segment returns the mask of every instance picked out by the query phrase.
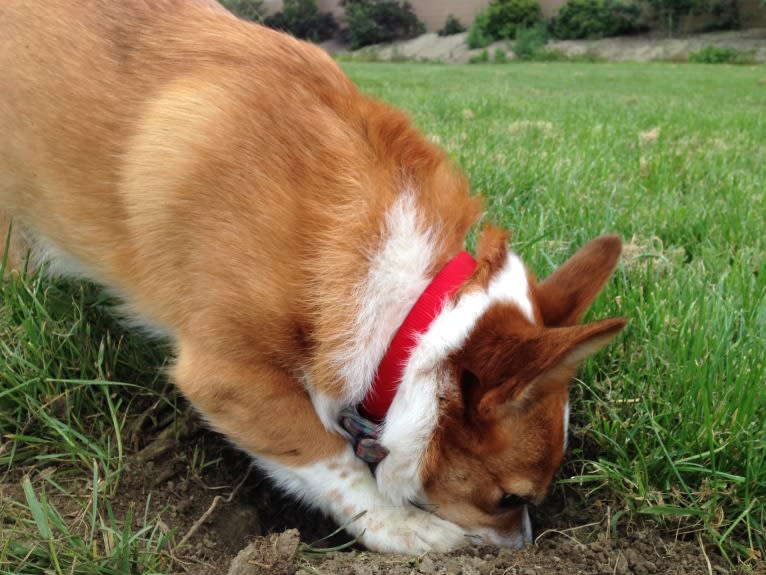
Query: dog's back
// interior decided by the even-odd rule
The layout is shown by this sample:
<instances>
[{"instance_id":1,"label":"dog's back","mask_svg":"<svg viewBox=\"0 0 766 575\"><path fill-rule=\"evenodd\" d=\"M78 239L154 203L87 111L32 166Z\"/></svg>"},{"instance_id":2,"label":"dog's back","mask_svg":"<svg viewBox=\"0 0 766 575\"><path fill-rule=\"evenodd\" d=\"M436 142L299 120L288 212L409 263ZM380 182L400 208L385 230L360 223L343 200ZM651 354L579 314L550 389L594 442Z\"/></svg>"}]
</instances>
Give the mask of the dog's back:
<instances>
[{"instance_id":1,"label":"dog's back","mask_svg":"<svg viewBox=\"0 0 766 575\"><path fill-rule=\"evenodd\" d=\"M324 277L339 277L350 286L365 265L361 251L374 250L369 221L379 218L407 182L400 181L400 165L405 162L412 185L441 187L438 209L458 248L464 232L476 217L477 204L466 195L465 182L445 163L443 155L418 137L401 114L361 96L327 54L313 46L238 20L213 3L160 0L152 2L68 1L44 3L10 0L1 4L0 63L0 124L5 128L0 140L0 207L14 214L17 235L34 228L33 246L43 259L54 255L60 266L89 276L121 291L139 313L164 326L179 326L187 317L175 308L181 293L194 300L188 282L178 283L179 267L188 266L191 273L209 272L213 263L231 274L230 283L248 288L248 299L282 311L289 301L269 301L310 279L295 275L310 268L325 267ZM253 285L252 269L268 269L271 286ZM361 253L357 262L333 257L337 249ZM347 237L327 237L326 231L344 229ZM221 294L221 300L236 301L235 294ZM296 294L295 301L306 301L306 294Z\"/></svg>"}]
</instances>

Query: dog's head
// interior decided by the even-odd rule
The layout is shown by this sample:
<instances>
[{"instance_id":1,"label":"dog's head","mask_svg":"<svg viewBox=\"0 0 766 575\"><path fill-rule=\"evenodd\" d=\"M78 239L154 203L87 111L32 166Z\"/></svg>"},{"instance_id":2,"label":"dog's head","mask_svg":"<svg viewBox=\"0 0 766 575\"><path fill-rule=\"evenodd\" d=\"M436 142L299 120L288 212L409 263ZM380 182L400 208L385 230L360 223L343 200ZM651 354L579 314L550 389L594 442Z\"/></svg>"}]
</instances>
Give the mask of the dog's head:
<instances>
[{"instance_id":1,"label":"dog's head","mask_svg":"<svg viewBox=\"0 0 766 575\"><path fill-rule=\"evenodd\" d=\"M580 325L579 320L614 271L622 246L617 236L603 236L588 243L544 281L539 284L515 255L506 251L506 233L490 228L483 232L477 252L478 266L473 276L420 341L402 382L414 389L435 387L437 399L428 423L413 423L413 438L394 438L400 422L386 422L393 458L382 463L378 478L380 487L403 478L406 462L397 458L397 446L412 457L412 447L422 440L417 472L420 484L412 493L399 495L426 505L438 515L457 524L488 542L517 547L532 537L526 505L538 505L544 498L566 450L568 417L568 384L580 361L602 348L625 326L625 319L615 318ZM405 390L401 401L418 402L418 395ZM445 335L450 328L458 335Z\"/></svg>"}]
</instances>

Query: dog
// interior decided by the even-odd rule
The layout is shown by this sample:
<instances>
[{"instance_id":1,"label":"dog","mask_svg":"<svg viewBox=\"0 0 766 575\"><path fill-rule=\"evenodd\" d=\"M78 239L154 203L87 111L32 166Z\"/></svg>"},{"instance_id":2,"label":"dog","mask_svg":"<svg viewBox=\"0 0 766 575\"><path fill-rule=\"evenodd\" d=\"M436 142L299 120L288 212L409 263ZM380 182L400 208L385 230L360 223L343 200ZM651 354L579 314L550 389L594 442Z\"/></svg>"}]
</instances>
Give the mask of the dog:
<instances>
[{"instance_id":1,"label":"dog","mask_svg":"<svg viewBox=\"0 0 766 575\"><path fill-rule=\"evenodd\" d=\"M622 317L580 324L581 318L613 272L622 248L618 236L602 236L585 245L541 283L508 247L508 233L488 224L479 235L475 258L463 249L467 232L481 218L481 203L443 152L416 131L404 114L360 93L322 49L236 18L214 2L171 0L61 0L54 2L4 0L0 5L0 213L5 257L13 264L50 262L50 271L95 280L117 293L127 313L152 333L170 339L176 352L171 379L210 425L251 456L284 489L333 517L370 550L411 554L481 543L520 547L532 539L528 506L541 503L567 449L568 383L580 361L606 345L626 324Z\"/></svg>"}]
</instances>

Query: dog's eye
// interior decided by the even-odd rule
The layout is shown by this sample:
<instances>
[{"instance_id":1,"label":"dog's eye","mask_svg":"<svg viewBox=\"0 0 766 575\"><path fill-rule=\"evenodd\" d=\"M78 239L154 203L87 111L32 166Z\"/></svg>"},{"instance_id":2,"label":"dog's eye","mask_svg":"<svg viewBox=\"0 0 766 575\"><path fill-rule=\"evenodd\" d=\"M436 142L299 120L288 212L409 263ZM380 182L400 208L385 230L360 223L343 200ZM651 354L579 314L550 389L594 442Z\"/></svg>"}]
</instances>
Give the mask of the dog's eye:
<instances>
[{"instance_id":1,"label":"dog's eye","mask_svg":"<svg viewBox=\"0 0 766 575\"><path fill-rule=\"evenodd\" d=\"M508 493L504 493L500 499L498 505L498 509L501 511L507 511L528 504L528 500L524 498L517 495Z\"/></svg>"}]
</instances>

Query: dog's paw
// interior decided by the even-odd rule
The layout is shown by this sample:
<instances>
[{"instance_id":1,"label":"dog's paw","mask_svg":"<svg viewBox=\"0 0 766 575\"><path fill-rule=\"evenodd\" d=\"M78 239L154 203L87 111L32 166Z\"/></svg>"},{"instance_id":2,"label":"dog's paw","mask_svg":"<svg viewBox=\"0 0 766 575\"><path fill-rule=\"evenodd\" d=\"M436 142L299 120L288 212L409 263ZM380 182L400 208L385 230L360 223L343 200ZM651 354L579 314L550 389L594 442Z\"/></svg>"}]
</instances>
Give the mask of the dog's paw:
<instances>
[{"instance_id":1,"label":"dog's paw","mask_svg":"<svg viewBox=\"0 0 766 575\"><path fill-rule=\"evenodd\" d=\"M421 554L428 551L445 552L471 544L472 540L462 528L425 511L415 508L388 508L368 511L356 521L357 525L349 531L363 532L359 535L359 541L370 550L381 552L404 554Z\"/></svg>"}]
</instances>

